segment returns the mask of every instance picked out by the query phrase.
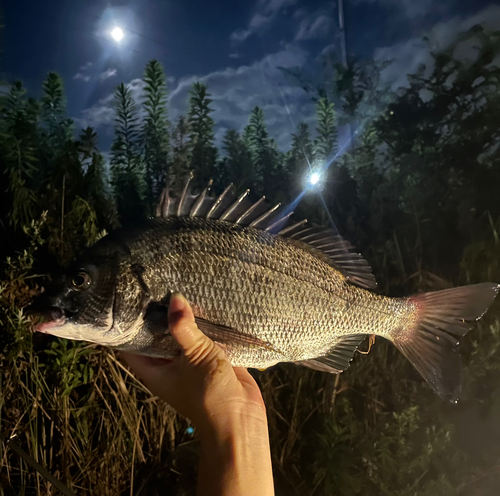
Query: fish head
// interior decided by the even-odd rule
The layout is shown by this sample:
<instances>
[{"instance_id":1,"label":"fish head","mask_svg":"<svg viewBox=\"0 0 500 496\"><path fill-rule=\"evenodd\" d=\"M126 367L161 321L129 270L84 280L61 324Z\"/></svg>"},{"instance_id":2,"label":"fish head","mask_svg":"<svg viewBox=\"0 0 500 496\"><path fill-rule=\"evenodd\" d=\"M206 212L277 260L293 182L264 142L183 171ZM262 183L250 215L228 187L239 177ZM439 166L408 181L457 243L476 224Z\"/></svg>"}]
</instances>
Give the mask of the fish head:
<instances>
[{"instance_id":1,"label":"fish head","mask_svg":"<svg viewBox=\"0 0 500 496\"><path fill-rule=\"evenodd\" d=\"M147 298L132 264L120 253L98 246L97 249L91 249L84 257L77 261L67 270L55 278L43 293L37 297L29 309L30 313L37 313L45 317L45 321L35 326L37 331L68 339L87 341L107 346L118 346L128 342L135 333L139 331Z\"/></svg>"}]
</instances>

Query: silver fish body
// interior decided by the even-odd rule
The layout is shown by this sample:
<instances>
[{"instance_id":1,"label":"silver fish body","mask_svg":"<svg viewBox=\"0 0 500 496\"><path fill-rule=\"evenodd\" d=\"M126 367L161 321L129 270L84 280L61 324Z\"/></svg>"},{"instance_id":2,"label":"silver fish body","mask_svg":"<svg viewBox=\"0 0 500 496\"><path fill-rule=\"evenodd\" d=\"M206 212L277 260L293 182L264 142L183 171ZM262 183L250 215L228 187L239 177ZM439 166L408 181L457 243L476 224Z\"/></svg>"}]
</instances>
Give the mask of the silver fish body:
<instances>
[{"instance_id":1,"label":"silver fish body","mask_svg":"<svg viewBox=\"0 0 500 496\"><path fill-rule=\"evenodd\" d=\"M247 192L237 197L227 197L228 188L217 198L206 197L206 191L196 196L188 196L186 187L180 199L174 203L165 191L158 209L160 218L146 220L141 226L111 233L83 254L57 285L42 295L39 306L51 319L37 327L39 331L71 339L78 339L147 355L172 358L180 352L169 332L167 318L169 296L174 292L181 292L191 304L199 328L223 348L234 366L265 368L280 362L295 362L317 370L338 373L346 369L360 343L370 334L390 339L438 393L449 399L456 399L460 386L460 360L457 342L485 312L496 296L499 285L488 283L403 298L389 298L370 291L376 284L368 264L340 237L319 228L303 228L302 221L286 229L281 229L289 213L274 215L276 208L262 211L260 203L244 204Z\"/></svg>"},{"instance_id":2,"label":"silver fish body","mask_svg":"<svg viewBox=\"0 0 500 496\"><path fill-rule=\"evenodd\" d=\"M152 301L160 301L171 292L179 292L185 295L199 318L255 338L268 346L246 346L245 342L224 342L224 348L234 366L264 368L284 361L297 362L326 355L343 336L375 334L386 337L395 329L410 328L415 324L414 304L408 299L392 299L375 294L351 284L341 272L332 267L321 253L301 242L288 239L252 228L235 226L223 221L192 218L170 218L150 221L147 228L131 238L128 244L131 255L131 263L142 267L142 279L149 290ZM171 341L154 339L153 333L149 332L146 326L138 327L133 339L124 345L128 350L151 353L151 355L172 357Z\"/></svg>"}]
</instances>

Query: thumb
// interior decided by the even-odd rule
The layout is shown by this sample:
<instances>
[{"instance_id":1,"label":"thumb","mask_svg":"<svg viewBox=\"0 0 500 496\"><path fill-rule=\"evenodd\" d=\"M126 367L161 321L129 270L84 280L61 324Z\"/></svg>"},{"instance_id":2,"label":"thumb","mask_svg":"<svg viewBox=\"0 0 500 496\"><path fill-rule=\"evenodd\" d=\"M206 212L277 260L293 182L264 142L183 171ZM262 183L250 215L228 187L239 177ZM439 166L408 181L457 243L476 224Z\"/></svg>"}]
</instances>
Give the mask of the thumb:
<instances>
[{"instance_id":1,"label":"thumb","mask_svg":"<svg viewBox=\"0 0 500 496\"><path fill-rule=\"evenodd\" d=\"M172 336L178 343L185 357L192 361L200 361L207 357L218 349L213 342L206 335L201 332L196 324L194 315L190 306L186 299L179 293L174 293L170 300L168 316L169 330Z\"/></svg>"}]
</instances>

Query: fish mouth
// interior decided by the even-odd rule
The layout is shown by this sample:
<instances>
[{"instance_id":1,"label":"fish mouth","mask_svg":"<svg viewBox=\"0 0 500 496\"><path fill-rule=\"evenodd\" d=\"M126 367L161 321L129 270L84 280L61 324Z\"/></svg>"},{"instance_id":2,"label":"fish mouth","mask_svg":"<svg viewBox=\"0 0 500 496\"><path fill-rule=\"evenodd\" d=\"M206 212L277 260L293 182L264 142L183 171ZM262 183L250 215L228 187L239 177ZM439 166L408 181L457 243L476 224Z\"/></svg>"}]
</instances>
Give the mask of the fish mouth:
<instances>
[{"instance_id":1,"label":"fish mouth","mask_svg":"<svg viewBox=\"0 0 500 496\"><path fill-rule=\"evenodd\" d=\"M51 307L40 313L45 321L35 326L35 331L43 333L49 333L52 329L63 326L66 322L66 317L65 313L61 308L57 307Z\"/></svg>"}]
</instances>

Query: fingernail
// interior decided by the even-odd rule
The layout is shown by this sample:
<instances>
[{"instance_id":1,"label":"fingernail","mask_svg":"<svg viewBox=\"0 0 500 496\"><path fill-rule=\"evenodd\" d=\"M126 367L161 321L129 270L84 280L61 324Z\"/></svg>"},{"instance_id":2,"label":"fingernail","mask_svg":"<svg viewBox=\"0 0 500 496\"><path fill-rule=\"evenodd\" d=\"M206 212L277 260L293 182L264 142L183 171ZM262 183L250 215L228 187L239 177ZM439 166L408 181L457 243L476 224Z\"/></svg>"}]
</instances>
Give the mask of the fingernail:
<instances>
[{"instance_id":1,"label":"fingernail","mask_svg":"<svg viewBox=\"0 0 500 496\"><path fill-rule=\"evenodd\" d=\"M182 311L186 306L186 300L182 294L180 293L173 293L170 302L170 310L171 312L175 312Z\"/></svg>"}]
</instances>

